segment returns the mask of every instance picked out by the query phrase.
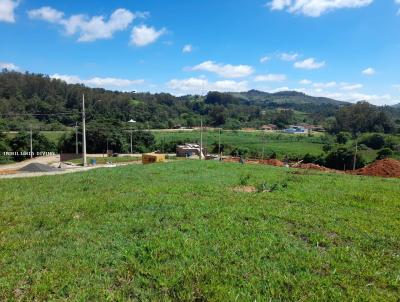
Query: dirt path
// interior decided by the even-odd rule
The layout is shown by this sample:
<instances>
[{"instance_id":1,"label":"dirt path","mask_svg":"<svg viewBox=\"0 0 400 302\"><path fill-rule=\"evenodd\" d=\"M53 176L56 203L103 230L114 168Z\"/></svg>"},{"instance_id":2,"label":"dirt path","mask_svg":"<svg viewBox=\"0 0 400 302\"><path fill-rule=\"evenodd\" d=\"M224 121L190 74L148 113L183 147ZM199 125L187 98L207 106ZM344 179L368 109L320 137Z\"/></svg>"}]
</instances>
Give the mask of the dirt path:
<instances>
[{"instance_id":1,"label":"dirt path","mask_svg":"<svg viewBox=\"0 0 400 302\"><path fill-rule=\"evenodd\" d=\"M46 164L57 163L61 160L59 155L51 155L53 156L48 156L38 157L20 162L12 163L13 164L0 165L0 171L3 170L17 170L31 163L37 163Z\"/></svg>"}]
</instances>

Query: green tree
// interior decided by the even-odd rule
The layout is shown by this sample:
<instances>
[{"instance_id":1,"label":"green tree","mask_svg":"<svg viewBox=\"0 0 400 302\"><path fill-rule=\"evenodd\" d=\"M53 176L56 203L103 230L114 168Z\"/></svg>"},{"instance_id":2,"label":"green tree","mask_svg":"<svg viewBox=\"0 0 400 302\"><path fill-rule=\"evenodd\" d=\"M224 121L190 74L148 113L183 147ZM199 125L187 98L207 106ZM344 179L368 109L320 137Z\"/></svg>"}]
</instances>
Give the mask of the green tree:
<instances>
[{"instance_id":1,"label":"green tree","mask_svg":"<svg viewBox=\"0 0 400 302\"><path fill-rule=\"evenodd\" d=\"M351 170L353 167L355 154L355 150L344 148L339 148L334 150L327 154L325 159L325 163L326 167L339 170ZM356 170L365 166L365 161L363 157L359 154L357 154L356 159Z\"/></svg>"},{"instance_id":2,"label":"green tree","mask_svg":"<svg viewBox=\"0 0 400 302\"><path fill-rule=\"evenodd\" d=\"M10 147L12 152L16 152L20 154L13 156L14 160L20 161L31 156L29 155L21 155L21 153L30 153L30 133L25 131L24 131L17 134L15 138L10 141ZM45 136L38 131L34 131L32 134L32 142L33 156L35 157L42 152L46 153L51 152L56 152L56 145L52 142Z\"/></svg>"},{"instance_id":3,"label":"green tree","mask_svg":"<svg viewBox=\"0 0 400 302\"><path fill-rule=\"evenodd\" d=\"M379 151L378 151L376 159L379 160L387 158L393 156L393 152L392 150L388 148L385 148L383 149Z\"/></svg>"},{"instance_id":4,"label":"green tree","mask_svg":"<svg viewBox=\"0 0 400 302\"><path fill-rule=\"evenodd\" d=\"M350 140L351 136L349 133L345 132L341 132L336 135L336 142L339 144L345 144Z\"/></svg>"},{"instance_id":5,"label":"green tree","mask_svg":"<svg viewBox=\"0 0 400 302\"><path fill-rule=\"evenodd\" d=\"M373 149L378 150L384 147L385 145L385 138L383 135L374 133L376 134L374 134L368 135L361 139L360 142L368 147Z\"/></svg>"}]
</instances>

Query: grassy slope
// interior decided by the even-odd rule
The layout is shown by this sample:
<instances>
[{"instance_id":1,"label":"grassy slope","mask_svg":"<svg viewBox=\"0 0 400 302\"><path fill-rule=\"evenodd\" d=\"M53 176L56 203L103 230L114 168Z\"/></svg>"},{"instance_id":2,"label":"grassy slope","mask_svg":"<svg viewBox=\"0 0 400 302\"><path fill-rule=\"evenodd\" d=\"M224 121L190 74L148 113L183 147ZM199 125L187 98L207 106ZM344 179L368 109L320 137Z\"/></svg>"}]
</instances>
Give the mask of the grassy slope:
<instances>
[{"instance_id":1,"label":"grassy slope","mask_svg":"<svg viewBox=\"0 0 400 302\"><path fill-rule=\"evenodd\" d=\"M48 139L56 144L57 144L60 139L64 134L69 133L69 131L40 131L41 133L42 134L48 138ZM16 133L8 133L7 135L9 139L13 139L16 135Z\"/></svg>"},{"instance_id":2,"label":"grassy slope","mask_svg":"<svg viewBox=\"0 0 400 302\"><path fill-rule=\"evenodd\" d=\"M162 165L132 166L114 169L95 170L82 174L0 181L0 300L16 299L37 300L66 299L73 300L125 300L158 301L207 299L212 301L297 300L375 300L396 301L400 294L400 185L400 180L358 177L310 172L304 176L281 168L211 162L182 161ZM287 188L270 193L235 193L230 189L238 184L241 176L251 173L250 184L256 185L262 182L287 184Z\"/></svg>"}]
</instances>

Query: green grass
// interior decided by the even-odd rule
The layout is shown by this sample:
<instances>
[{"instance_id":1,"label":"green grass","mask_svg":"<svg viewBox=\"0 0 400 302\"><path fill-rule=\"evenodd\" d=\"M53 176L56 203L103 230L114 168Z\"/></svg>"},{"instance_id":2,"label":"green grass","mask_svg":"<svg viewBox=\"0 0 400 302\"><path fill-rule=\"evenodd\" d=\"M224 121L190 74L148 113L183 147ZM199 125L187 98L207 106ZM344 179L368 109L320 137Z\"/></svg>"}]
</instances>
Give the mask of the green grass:
<instances>
[{"instance_id":1,"label":"green grass","mask_svg":"<svg viewBox=\"0 0 400 302\"><path fill-rule=\"evenodd\" d=\"M284 158L286 154L294 157L298 156L301 157L308 153L315 155L319 155L323 153L322 148L323 144L321 139L321 135L317 133L311 137L304 135L277 134L273 133L265 134L261 132L224 131L221 136L221 144L228 146L226 154L235 148L247 148L251 151L255 151L261 154L264 146L265 155L275 152L279 158ZM178 131L176 132L153 132L157 142L172 142L176 141L195 142L200 142L200 131L195 131L191 132L187 131ZM218 143L219 139L219 131L205 131L203 135L204 146L211 151L214 143Z\"/></svg>"},{"instance_id":2,"label":"green grass","mask_svg":"<svg viewBox=\"0 0 400 302\"><path fill-rule=\"evenodd\" d=\"M400 180L329 174L265 166L230 164L194 161L179 161L171 163L144 166L135 165L111 169L97 169L86 173L26 179L0 180L0 300L7 300L134 301L398 301L400 294ZM232 190L244 178L247 184L258 187L262 184L277 189L269 193L237 193Z\"/></svg>"}]
</instances>

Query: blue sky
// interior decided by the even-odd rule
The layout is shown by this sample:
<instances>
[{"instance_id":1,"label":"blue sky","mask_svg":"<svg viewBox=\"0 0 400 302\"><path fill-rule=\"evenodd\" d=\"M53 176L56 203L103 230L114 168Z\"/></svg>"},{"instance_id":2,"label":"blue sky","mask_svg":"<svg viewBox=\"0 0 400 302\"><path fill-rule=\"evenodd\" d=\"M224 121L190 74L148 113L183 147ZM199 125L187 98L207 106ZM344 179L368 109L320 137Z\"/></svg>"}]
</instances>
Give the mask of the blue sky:
<instances>
[{"instance_id":1,"label":"blue sky","mask_svg":"<svg viewBox=\"0 0 400 302\"><path fill-rule=\"evenodd\" d=\"M392 104L400 102L400 0L188 0L174 1L152 0L140 1L126 0L100 1L0 0L0 67L46 74L72 83L81 82L89 86L128 91L170 92L177 95L192 93L202 94L209 90L228 91L241 91L251 89L258 89L271 92L281 90L298 90L312 95L333 97L342 100L354 101L365 100L375 104Z\"/></svg>"}]
</instances>

